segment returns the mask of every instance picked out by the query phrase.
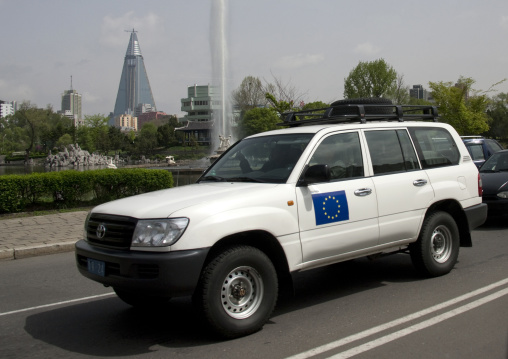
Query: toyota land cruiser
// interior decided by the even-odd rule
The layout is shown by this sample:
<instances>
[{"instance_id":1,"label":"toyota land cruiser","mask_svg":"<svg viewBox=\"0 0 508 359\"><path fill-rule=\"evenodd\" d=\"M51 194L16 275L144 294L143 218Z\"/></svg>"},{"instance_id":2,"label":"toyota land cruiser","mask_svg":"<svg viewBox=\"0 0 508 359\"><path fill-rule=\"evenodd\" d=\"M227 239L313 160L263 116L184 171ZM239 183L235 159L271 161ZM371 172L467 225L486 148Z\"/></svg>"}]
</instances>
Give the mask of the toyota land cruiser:
<instances>
[{"instance_id":1,"label":"toyota land cruiser","mask_svg":"<svg viewBox=\"0 0 508 359\"><path fill-rule=\"evenodd\" d=\"M262 328L274 309L280 287L297 272L373 254L409 253L416 270L427 276L439 276L450 272L456 263L460 246L472 246L470 231L485 222L487 210L482 201L482 189L478 171L460 137L451 126L438 122L437 108L429 106L396 106L379 99L339 100L326 109L286 114L282 124L288 128L257 134L238 141L206 170L195 184L148 193L99 205L90 212L85 224L85 238L76 243L77 266L84 276L112 288L123 301L134 306L152 306L178 296L192 295L195 303L212 329L222 336L230 338L249 334Z\"/></svg>"}]
</instances>

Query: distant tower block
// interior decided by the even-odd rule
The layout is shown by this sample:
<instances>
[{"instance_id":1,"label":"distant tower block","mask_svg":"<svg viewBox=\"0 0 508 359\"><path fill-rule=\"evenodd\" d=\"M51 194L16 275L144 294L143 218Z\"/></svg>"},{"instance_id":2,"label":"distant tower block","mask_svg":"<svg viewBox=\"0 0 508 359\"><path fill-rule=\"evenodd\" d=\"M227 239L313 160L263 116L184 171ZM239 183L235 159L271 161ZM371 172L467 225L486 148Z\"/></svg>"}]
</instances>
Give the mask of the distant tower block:
<instances>
[{"instance_id":1,"label":"distant tower block","mask_svg":"<svg viewBox=\"0 0 508 359\"><path fill-rule=\"evenodd\" d=\"M114 117L125 114L135 115L136 107L140 104L150 104L153 111L156 111L156 108L148 78L140 48L136 32L133 28L126 53L121 77L117 96L114 111Z\"/></svg>"},{"instance_id":2,"label":"distant tower block","mask_svg":"<svg viewBox=\"0 0 508 359\"><path fill-rule=\"evenodd\" d=\"M83 124L82 111L82 95L73 89L72 81L72 77L71 75L70 90L65 90L61 98L61 110L59 113L73 120L74 126L79 126Z\"/></svg>"}]
</instances>

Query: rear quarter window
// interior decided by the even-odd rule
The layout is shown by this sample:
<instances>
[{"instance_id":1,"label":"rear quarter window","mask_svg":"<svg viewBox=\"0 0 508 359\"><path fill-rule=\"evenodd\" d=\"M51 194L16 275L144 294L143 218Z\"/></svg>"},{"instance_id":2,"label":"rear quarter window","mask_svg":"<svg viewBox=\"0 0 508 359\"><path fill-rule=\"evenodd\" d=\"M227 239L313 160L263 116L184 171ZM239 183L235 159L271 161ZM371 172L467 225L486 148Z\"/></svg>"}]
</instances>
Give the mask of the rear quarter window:
<instances>
[{"instance_id":1,"label":"rear quarter window","mask_svg":"<svg viewBox=\"0 0 508 359\"><path fill-rule=\"evenodd\" d=\"M415 127L409 129L412 138L421 161L422 167L425 169L440 167L454 165L458 165L460 158L460 153L454 140L450 133L446 129L442 128Z\"/></svg>"},{"instance_id":2,"label":"rear quarter window","mask_svg":"<svg viewBox=\"0 0 508 359\"><path fill-rule=\"evenodd\" d=\"M483 148L481 144L466 144L467 148L473 160L485 160L485 156L483 150Z\"/></svg>"}]
</instances>

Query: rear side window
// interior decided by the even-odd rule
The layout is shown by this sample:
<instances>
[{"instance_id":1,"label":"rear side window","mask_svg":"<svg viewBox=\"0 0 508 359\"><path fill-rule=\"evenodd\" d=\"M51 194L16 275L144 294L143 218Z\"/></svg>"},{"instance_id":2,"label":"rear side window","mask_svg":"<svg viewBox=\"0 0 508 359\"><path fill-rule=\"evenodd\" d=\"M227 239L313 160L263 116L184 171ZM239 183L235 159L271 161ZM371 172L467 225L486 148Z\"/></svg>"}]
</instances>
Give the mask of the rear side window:
<instances>
[{"instance_id":1,"label":"rear side window","mask_svg":"<svg viewBox=\"0 0 508 359\"><path fill-rule=\"evenodd\" d=\"M473 160L485 160L485 158L482 145L480 144L469 144L468 143L467 148Z\"/></svg>"},{"instance_id":2,"label":"rear side window","mask_svg":"<svg viewBox=\"0 0 508 359\"><path fill-rule=\"evenodd\" d=\"M450 133L446 129L440 128L426 128L417 127L415 128L410 128L409 130L412 137L421 160L422 167L425 169L440 167L454 165L458 165L460 158L460 153L454 140Z\"/></svg>"},{"instance_id":3,"label":"rear side window","mask_svg":"<svg viewBox=\"0 0 508 359\"><path fill-rule=\"evenodd\" d=\"M416 155L408 134L405 130L381 130L379 131L367 131L365 134L375 175L379 175L405 171L417 170L419 167Z\"/></svg>"}]
</instances>

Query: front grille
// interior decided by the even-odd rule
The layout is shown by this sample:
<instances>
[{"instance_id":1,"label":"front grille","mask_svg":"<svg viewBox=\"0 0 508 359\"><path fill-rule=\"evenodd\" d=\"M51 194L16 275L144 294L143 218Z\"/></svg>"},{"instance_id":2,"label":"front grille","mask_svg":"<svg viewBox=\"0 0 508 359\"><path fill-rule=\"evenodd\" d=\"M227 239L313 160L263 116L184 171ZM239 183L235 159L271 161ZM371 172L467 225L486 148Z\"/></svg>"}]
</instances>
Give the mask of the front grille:
<instances>
[{"instance_id":1,"label":"front grille","mask_svg":"<svg viewBox=\"0 0 508 359\"><path fill-rule=\"evenodd\" d=\"M130 248L133 234L137 223L137 219L130 217L113 215L97 214L92 214L87 223L86 226L87 239L89 243L100 246L113 248L124 249ZM100 225L102 230L97 231ZM103 236L99 238L98 234Z\"/></svg>"}]
</instances>

